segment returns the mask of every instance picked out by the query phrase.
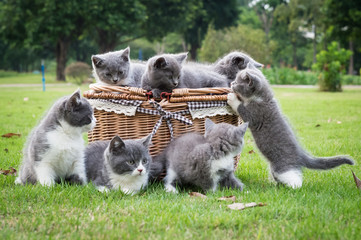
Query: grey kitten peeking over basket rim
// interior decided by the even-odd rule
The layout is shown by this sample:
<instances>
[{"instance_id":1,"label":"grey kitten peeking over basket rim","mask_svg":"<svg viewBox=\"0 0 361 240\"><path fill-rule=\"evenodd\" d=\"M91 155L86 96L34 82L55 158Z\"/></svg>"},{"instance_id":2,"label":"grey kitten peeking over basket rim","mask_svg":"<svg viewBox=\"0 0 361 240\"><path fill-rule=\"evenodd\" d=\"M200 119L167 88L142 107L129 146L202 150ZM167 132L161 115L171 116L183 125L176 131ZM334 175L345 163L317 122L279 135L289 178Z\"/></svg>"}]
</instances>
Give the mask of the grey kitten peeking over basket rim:
<instances>
[{"instance_id":1,"label":"grey kitten peeking over basket rim","mask_svg":"<svg viewBox=\"0 0 361 240\"><path fill-rule=\"evenodd\" d=\"M140 87L141 83L141 77L145 70L145 62L133 61L130 58L130 48L128 47L121 50L99 54L93 55L91 56L93 71L93 75L97 83L107 85L125 86L136 87Z\"/></svg>"}]
</instances>

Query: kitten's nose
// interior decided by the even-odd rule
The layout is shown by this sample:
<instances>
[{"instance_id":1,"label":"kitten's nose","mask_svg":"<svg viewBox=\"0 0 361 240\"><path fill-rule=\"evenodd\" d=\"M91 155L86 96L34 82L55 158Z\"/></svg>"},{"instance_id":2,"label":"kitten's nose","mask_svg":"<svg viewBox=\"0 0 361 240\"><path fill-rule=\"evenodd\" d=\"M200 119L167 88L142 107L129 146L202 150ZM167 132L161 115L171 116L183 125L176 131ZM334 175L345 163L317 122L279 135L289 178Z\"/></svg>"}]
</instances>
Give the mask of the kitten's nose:
<instances>
[{"instance_id":1,"label":"kitten's nose","mask_svg":"<svg viewBox=\"0 0 361 240\"><path fill-rule=\"evenodd\" d=\"M113 81L112 79L113 83L117 83L118 81L118 79L113 79Z\"/></svg>"},{"instance_id":2,"label":"kitten's nose","mask_svg":"<svg viewBox=\"0 0 361 240\"><path fill-rule=\"evenodd\" d=\"M144 169L136 169L141 173L143 170Z\"/></svg>"},{"instance_id":3,"label":"kitten's nose","mask_svg":"<svg viewBox=\"0 0 361 240\"><path fill-rule=\"evenodd\" d=\"M178 86L178 82L175 82L173 83L176 88Z\"/></svg>"}]
</instances>

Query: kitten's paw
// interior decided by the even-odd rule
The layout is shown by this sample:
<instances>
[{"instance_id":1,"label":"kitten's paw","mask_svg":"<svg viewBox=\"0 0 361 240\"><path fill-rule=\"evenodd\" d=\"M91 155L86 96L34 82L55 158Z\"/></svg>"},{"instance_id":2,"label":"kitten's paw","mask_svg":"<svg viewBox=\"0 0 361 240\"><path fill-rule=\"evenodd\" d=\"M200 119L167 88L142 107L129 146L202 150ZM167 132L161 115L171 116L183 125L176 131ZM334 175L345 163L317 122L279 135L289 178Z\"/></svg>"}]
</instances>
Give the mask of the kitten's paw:
<instances>
[{"instance_id":1,"label":"kitten's paw","mask_svg":"<svg viewBox=\"0 0 361 240\"><path fill-rule=\"evenodd\" d=\"M286 186L290 187L294 189L300 188L302 185L302 173L301 171L296 169L293 169L286 172L280 173L274 173L274 177L276 181L286 185Z\"/></svg>"},{"instance_id":2,"label":"kitten's paw","mask_svg":"<svg viewBox=\"0 0 361 240\"><path fill-rule=\"evenodd\" d=\"M101 186L97 187L97 190L100 192L104 193L108 193L109 191L110 190L106 187L104 186Z\"/></svg>"},{"instance_id":3,"label":"kitten's paw","mask_svg":"<svg viewBox=\"0 0 361 240\"><path fill-rule=\"evenodd\" d=\"M227 101L228 105L230 105L232 109L236 112L238 107L241 103L241 102L237 97L235 93L228 93L227 97Z\"/></svg>"},{"instance_id":4,"label":"kitten's paw","mask_svg":"<svg viewBox=\"0 0 361 240\"><path fill-rule=\"evenodd\" d=\"M51 187L51 186L55 185L55 181L52 179L39 179L39 183L43 186Z\"/></svg>"},{"instance_id":5,"label":"kitten's paw","mask_svg":"<svg viewBox=\"0 0 361 240\"><path fill-rule=\"evenodd\" d=\"M73 174L66 178L66 182L67 181L71 184L81 185L85 185L86 183L85 176L80 176L76 174Z\"/></svg>"},{"instance_id":6,"label":"kitten's paw","mask_svg":"<svg viewBox=\"0 0 361 240\"><path fill-rule=\"evenodd\" d=\"M21 182L20 177L17 177L15 181L15 184L20 185L22 185L22 180Z\"/></svg>"},{"instance_id":7,"label":"kitten's paw","mask_svg":"<svg viewBox=\"0 0 361 240\"><path fill-rule=\"evenodd\" d=\"M161 90L157 89L153 89L151 90L154 98L160 98L160 96L162 92Z\"/></svg>"},{"instance_id":8,"label":"kitten's paw","mask_svg":"<svg viewBox=\"0 0 361 240\"><path fill-rule=\"evenodd\" d=\"M177 194L178 192L178 190L173 186L169 184L168 184L164 186L166 187L165 188L166 192L171 193Z\"/></svg>"}]
</instances>

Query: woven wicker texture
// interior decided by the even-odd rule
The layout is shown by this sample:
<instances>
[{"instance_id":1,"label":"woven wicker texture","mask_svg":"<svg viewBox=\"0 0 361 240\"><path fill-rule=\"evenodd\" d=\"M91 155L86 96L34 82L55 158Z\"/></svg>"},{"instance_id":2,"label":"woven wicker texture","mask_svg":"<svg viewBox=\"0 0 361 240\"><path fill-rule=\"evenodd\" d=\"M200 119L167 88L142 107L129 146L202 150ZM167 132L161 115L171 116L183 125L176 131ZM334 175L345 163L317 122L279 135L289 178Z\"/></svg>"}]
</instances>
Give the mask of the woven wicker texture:
<instances>
[{"instance_id":1,"label":"woven wicker texture","mask_svg":"<svg viewBox=\"0 0 361 240\"><path fill-rule=\"evenodd\" d=\"M119 114L95 109L94 112L97 122L96 126L92 131L88 133L88 138L89 142L100 140L111 140L116 134L124 139L135 139L144 137L151 133L154 127L160 118L160 115L154 115L138 112L133 116L127 116L123 114ZM175 89L168 100L163 100L159 103L165 111L175 112L188 109L187 102L194 101L226 101L229 88L203 88L201 89ZM146 92L142 89L105 86L105 87L90 85L91 91L84 92L84 96L89 99L115 99L144 100L140 107L153 110L155 109L153 105L148 102ZM152 139L152 144L150 148L151 155L154 156L163 150L167 146L171 139L169 129L165 119L162 124ZM205 119L192 119L191 114L184 114L183 116L193 121L193 125L187 125L175 119L171 119L173 129L174 137L193 131L204 133L204 123ZM217 115L209 118L216 123L224 122L236 125L240 125L241 121L237 115ZM239 157L234 160L237 167Z\"/></svg>"}]
</instances>

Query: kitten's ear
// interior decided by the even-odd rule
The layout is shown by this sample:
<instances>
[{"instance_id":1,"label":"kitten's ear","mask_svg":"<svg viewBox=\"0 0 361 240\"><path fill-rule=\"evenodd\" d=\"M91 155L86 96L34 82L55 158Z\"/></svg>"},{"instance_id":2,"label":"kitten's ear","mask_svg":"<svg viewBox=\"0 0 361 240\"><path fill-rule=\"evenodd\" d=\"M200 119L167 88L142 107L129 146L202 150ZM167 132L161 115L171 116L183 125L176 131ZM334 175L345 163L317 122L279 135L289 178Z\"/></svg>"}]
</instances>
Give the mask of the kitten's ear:
<instances>
[{"instance_id":1,"label":"kitten's ear","mask_svg":"<svg viewBox=\"0 0 361 240\"><path fill-rule=\"evenodd\" d=\"M244 80L248 85L248 86L252 87L253 85L253 80L252 76L248 73L246 73L246 75L244 79Z\"/></svg>"},{"instance_id":2,"label":"kitten's ear","mask_svg":"<svg viewBox=\"0 0 361 240\"><path fill-rule=\"evenodd\" d=\"M206 131L210 131L214 126L215 124L211 119L207 118L205 120L205 129Z\"/></svg>"},{"instance_id":3,"label":"kitten's ear","mask_svg":"<svg viewBox=\"0 0 361 240\"><path fill-rule=\"evenodd\" d=\"M152 134L149 134L149 135L141 139L140 140L140 141L147 149L152 143L151 144Z\"/></svg>"},{"instance_id":4,"label":"kitten's ear","mask_svg":"<svg viewBox=\"0 0 361 240\"><path fill-rule=\"evenodd\" d=\"M103 66L104 64L104 60L96 55L94 55L91 57L92 61L97 68L98 66L98 68Z\"/></svg>"},{"instance_id":5,"label":"kitten's ear","mask_svg":"<svg viewBox=\"0 0 361 240\"><path fill-rule=\"evenodd\" d=\"M240 56L235 56L237 57L233 57L232 60L232 64L239 66L239 67L243 65L244 63L245 58L244 60L244 58Z\"/></svg>"},{"instance_id":6,"label":"kitten's ear","mask_svg":"<svg viewBox=\"0 0 361 240\"><path fill-rule=\"evenodd\" d=\"M263 68L264 66L264 65L256 61L254 61L253 64L256 68Z\"/></svg>"},{"instance_id":7,"label":"kitten's ear","mask_svg":"<svg viewBox=\"0 0 361 240\"><path fill-rule=\"evenodd\" d=\"M181 53L174 56L178 63L181 64L187 59L188 52L184 53Z\"/></svg>"},{"instance_id":8,"label":"kitten's ear","mask_svg":"<svg viewBox=\"0 0 361 240\"><path fill-rule=\"evenodd\" d=\"M254 65L250 62L248 63L247 64L247 68L252 69L257 69L255 65Z\"/></svg>"},{"instance_id":9,"label":"kitten's ear","mask_svg":"<svg viewBox=\"0 0 361 240\"><path fill-rule=\"evenodd\" d=\"M119 136L114 136L109 145L109 152L116 153L118 153L122 151L122 150L125 146L124 142L123 141Z\"/></svg>"},{"instance_id":10,"label":"kitten's ear","mask_svg":"<svg viewBox=\"0 0 361 240\"><path fill-rule=\"evenodd\" d=\"M126 62L128 62L130 57L130 47L128 46L123 52L121 56L122 60Z\"/></svg>"},{"instance_id":11,"label":"kitten's ear","mask_svg":"<svg viewBox=\"0 0 361 240\"><path fill-rule=\"evenodd\" d=\"M243 135L246 131L248 127L249 123L247 122L242 123L239 127L237 127L239 131L243 133Z\"/></svg>"},{"instance_id":12,"label":"kitten's ear","mask_svg":"<svg viewBox=\"0 0 361 240\"><path fill-rule=\"evenodd\" d=\"M74 108L75 107L80 105L81 99L80 89L77 90L71 95L66 104L67 109L69 110Z\"/></svg>"},{"instance_id":13,"label":"kitten's ear","mask_svg":"<svg viewBox=\"0 0 361 240\"><path fill-rule=\"evenodd\" d=\"M157 59L156 60L154 64L154 67L160 69L165 68L168 64L165 58L164 57L160 57Z\"/></svg>"}]
</instances>

